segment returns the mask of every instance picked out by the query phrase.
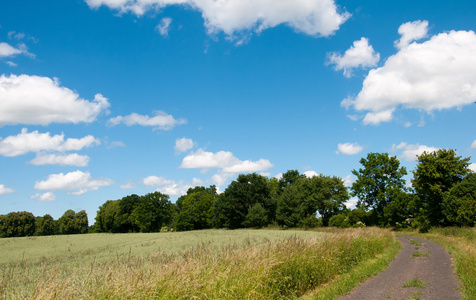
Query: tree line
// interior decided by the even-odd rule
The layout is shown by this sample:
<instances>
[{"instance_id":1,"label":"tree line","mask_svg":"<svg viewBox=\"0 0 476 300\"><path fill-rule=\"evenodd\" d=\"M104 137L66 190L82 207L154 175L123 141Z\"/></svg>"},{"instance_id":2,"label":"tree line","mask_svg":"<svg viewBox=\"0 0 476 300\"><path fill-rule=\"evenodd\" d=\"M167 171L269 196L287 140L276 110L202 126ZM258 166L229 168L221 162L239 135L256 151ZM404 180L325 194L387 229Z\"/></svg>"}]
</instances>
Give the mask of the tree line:
<instances>
[{"instance_id":1,"label":"tree line","mask_svg":"<svg viewBox=\"0 0 476 300\"><path fill-rule=\"evenodd\" d=\"M16 237L31 236L35 235L40 236L47 235L70 234L78 234L87 233L89 229L88 224L88 218L86 212L83 210L77 213L72 210L67 210L58 220L54 220L52 216L46 213L43 217L35 217L32 213L24 211L20 212L12 212L6 215L0 215L0 237Z\"/></svg>"},{"instance_id":2,"label":"tree line","mask_svg":"<svg viewBox=\"0 0 476 300\"><path fill-rule=\"evenodd\" d=\"M198 186L190 189L173 204L167 195L156 191L142 196L132 194L117 200L109 200L100 206L95 219L95 224L88 228L88 219L85 211L76 212L69 210L56 221L49 215L36 218L29 212L18 212L0 216L0 237L105 232L115 233L138 232L181 231L214 228L259 228L267 226L278 226L284 228L330 226L342 227L371 226L413 227L425 230L432 226L476 226L476 174L469 169L469 158L458 157L455 150L442 149L434 152L425 152L417 157L417 165L409 186L404 178L408 173L396 156L391 156L387 153L370 153L360 160L361 168L351 171L357 179L348 189L340 177L320 175L309 178L295 170L289 170L279 178L268 178L255 173L241 174L220 194L214 185L208 187ZM347 210L345 203L352 197L358 199L356 208Z\"/></svg>"}]
</instances>

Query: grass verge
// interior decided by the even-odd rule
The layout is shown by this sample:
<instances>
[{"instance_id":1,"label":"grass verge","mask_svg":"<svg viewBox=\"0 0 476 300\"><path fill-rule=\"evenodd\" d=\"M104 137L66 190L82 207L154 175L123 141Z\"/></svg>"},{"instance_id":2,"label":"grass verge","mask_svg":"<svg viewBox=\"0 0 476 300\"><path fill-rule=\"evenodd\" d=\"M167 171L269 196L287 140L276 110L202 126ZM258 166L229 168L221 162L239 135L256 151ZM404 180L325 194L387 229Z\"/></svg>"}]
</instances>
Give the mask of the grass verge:
<instances>
[{"instance_id":1,"label":"grass verge","mask_svg":"<svg viewBox=\"0 0 476 300\"><path fill-rule=\"evenodd\" d=\"M40 263L41 273L32 272L34 266L26 260L4 269L0 276L0 298L13 299L198 299L292 299L303 295L321 286L331 286L339 282L336 278L348 273L388 251L389 246L396 244L393 233L381 229L368 228L364 229L348 229L328 234L317 233L304 238L295 236L279 241L254 244L248 242L227 245L219 248L208 243L202 243L189 250L173 254L157 252L143 256L139 256L132 253L118 253L112 257L72 266L66 269L61 265L52 264L53 258Z\"/></svg>"},{"instance_id":2,"label":"grass verge","mask_svg":"<svg viewBox=\"0 0 476 300\"><path fill-rule=\"evenodd\" d=\"M476 228L469 228L448 227L444 228L432 228L429 233L421 234L414 232L409 232L405 234L421 237L435 242L439 244L451 255L454 260L455 269L461 284L461 289L464 299L471 300L476 298Z\"/></svg>"},{"instance_id":3,"label":"grass verge","mask_svg":"<svg viewBox=\"0 0 476 300\"><path fill-rule=\"evenodd\" d=\"M396 239L392 238L393 239L387 239L385 249L375 257L362 262L347 272L336 277L326 284L320 286L301 298L307 300L314 299L325 300L336 299L342 295L348 293L362 282L369 278L378 274L387 268L402 248L402 244Z\"/></svg>"}]
</instances>

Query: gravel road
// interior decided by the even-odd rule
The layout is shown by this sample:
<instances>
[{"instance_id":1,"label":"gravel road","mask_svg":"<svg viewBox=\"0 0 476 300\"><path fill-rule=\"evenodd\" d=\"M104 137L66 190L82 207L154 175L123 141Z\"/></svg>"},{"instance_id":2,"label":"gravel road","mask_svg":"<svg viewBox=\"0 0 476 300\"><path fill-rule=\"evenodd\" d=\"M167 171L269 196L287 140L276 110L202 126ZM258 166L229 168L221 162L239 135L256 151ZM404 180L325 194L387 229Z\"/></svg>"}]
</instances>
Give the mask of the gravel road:
<instances>
[{"instance_id":1,"label":"gravel road","mask_svg":"<svg viewBox=\"0 0 476 300\"><path fill-rule=\"evenodd\" d=\"M446 300L461 299L461 294L459 290L459 282L452 266L452 262L448 253L437 244L431 241L415 237L403 235L397 238L403 243L403 248L396 258L387 269L378 275L366 281L356 288L348 295L341 297L340 300L362 300L385 299L423 299L427 300L431 299ZM424 287L415 287L418 285L424 285ZM410 287L403 287L409 283Z\"/></svg>"}]
</instances>

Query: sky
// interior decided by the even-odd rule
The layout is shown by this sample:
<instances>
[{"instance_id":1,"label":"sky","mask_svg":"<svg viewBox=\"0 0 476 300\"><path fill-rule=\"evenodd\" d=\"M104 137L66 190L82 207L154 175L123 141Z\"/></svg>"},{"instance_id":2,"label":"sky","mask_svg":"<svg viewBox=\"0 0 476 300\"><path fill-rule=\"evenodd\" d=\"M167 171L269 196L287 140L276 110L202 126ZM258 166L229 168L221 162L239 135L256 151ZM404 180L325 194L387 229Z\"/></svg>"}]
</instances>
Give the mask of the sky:
<instances>
[{"instance_id":1,"label":"sky","mask_svg":"<svg viewBox=\"0 0 476 300\"><path fill-rule=\"evenodd\" d=\"M86 210L91 225L99 206L108 200L115 200L131 194L143 195L156 191L168 194L172 203L190 187L216 185L221 192L240 174L255 172L271 178L295 169L309 176L320 174L341 177L349 187L355 179L350 171L361 167L359 160L371 152L385 152L398 157L410 174L405 178L410 181L419 153L443 148L455 149L461 157L476 156L476 2L472 0L455 2L436 0L409 1L291 0L21 0L0 2L0 215L15 211L30 211L36 216L51 215L57 220L67 209ZM476 171L475 158L469 167Z\"/></svg>"}]
</instances>

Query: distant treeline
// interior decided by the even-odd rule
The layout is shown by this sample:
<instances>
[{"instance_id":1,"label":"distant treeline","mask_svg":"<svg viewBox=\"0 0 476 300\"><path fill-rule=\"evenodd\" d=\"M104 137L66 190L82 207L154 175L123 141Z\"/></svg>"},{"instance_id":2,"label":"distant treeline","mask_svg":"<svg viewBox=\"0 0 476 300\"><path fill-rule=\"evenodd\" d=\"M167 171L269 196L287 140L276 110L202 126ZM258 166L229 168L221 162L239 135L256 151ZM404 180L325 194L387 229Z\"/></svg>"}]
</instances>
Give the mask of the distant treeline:
<instances>
[{"instance_id":1,"label":"distant treeline","mask_svg":"<svg viewBox=\"0 0 476 300\"><path fill-rule=\"evenodd\" d=\"M319 175L309 178L295 170L286 171L280 179L267 177L254 173L240 175L219 195L215 186L191 188L173 204L168 196L159 192L150 193L143 196L130 195L118 200L109 200L99 207L94 225L89 228L89 232L108 232L115 233L138 232L179 231L215 228L259 228L267 226L300 227L334 226L338 227L377 226L413 227L425 230L433 226L476 226L476 174L469 169L469 159L456 156L456 151L444 149L429 153L425 152L418 157L418 164L413 172L412 187L408 186L403 178L408 172L400 164L398 158L384 153L370 153L360 160L362 168L351 171L357 178L350 188L346 188L342 179L334 176ZM87 214L68 210L57 222L49 215L35 218L30 212L19 212L0 216L0 237L83 233L88 232ZM349 211L344 204L352 196L358 199L357 208Z\"/></svg>"}]
</instances>

